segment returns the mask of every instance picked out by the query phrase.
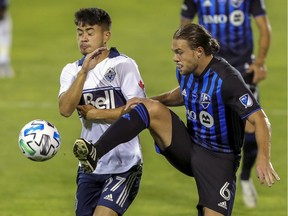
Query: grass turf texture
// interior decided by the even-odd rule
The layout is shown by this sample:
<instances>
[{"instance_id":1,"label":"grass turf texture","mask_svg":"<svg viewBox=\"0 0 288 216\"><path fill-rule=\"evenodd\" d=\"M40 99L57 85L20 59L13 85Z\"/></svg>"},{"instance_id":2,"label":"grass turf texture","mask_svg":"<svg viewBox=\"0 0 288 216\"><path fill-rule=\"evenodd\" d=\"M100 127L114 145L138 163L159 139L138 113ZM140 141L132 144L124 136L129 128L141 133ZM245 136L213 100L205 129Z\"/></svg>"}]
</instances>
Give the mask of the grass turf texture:
<instances>
[{"instance_id":1,"label":"grass turf texture","mask_svg":"<svg viewBox=\"0 0 288 216\"><path fill-rule=\"evenodd\" d=\"M161 0L156 2L151 0L142 1L128 0L123 1L101 0L70 1L66 0L60 1L39 1L33 0L27 1L13 0L10 9L13 20L13 38L12 63L17 76L13 79L0 79L1 142L0 163L1 176L0 181L1 190L0 215L7 216L47 216L69 216L74 215L75 180L77 167L77 162L72 153L72 144L79 135L80 131L80 124L76 113L69 119L59 116L57 98L59 87L59 75L64 65L81 57L76 42L76 33L73 21L74 11L81 7L101 7L109 12L113 20L111 46L116 46L119 50L135 59L138 64L144 80L148 97L172 89L177 85L174 72L175 65L172 61L171 38L179 23L179 12L182 1L167 1ZM272 43L267 62L269 72L267 80L260 85L262 105L270 119L273 128L272 151L272 161L274 166L282 180L271 188L260 185L253 169L253 176L259 196L259 204L255 210L249 210L242 205L240 186L238 189L234 207L233 215L254 216L286 215L287 205L287 66L287 2L283 0L275 2L266 0L267 9L270 17L273 31ZM138 197L126 213L127 216L168 215L186 216L197 214L195 207L198 200L194 180L183 175L170 166L163 157L155 153L152 140L148 132L144 131L141 135L142 146L145 164L142 183ZM60 132L62 139L62 146L57 155L49 161L41 163L32 162L22 155L17 144L18 135L21 128L29 121L38 118L45 119L55 124ZM183 108L176 108L176 112L184 118Z\"/></svg>"}]
</instances>

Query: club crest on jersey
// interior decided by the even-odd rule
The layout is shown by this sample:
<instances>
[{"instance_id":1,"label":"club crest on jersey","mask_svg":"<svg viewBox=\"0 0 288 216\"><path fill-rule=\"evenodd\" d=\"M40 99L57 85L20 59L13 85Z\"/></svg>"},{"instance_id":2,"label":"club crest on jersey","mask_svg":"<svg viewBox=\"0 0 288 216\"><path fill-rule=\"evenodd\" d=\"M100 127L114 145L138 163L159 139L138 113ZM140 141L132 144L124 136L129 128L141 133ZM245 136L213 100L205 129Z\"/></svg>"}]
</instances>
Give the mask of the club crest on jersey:
<instances>
[{"instance_id":1,"label":"club crest on jersey","mask_svg":"<svg viewBox=\"0 0 288 216\"><path fill-rule=\"evenodd\" d=\"M211 98L210 95L209 95L206 93L201 93L200 102L200 103L204 109L207 109L211 102Z\"/></svg>"},{"instance_id":2,"label":"club crest on jersey","mask_svg":"<svg viewBox=\"0 0 288 216\"><path fill-rule=\"evenodd\" d=\"M240 101L245 108L250 107L253 105L253 101L249 95L248 93L246 94L245 94L239 98Z\"/></svg>"},{"instance_id":3,"label":"club crest on jersey","mask_svg":"<svg viewBox=\"0 0 288 216\"><path fill-rule=\"evenodd\" d=\"M240 7L240 6L243 2L245 0L230 0L231 3L233 7L237 8Z\"/></svg>"},{"instance_id":4,"label":"club crest on jersey","mask_svg":"<svg viewBox=\"0 0 288 216\"><path fill-rule=\"evenodd\" d=\"M108 69L105 75L104 76L107 81L111 82L115 79L116 73L113 68L108 68Z\"/></svg>"},{"instance_id":5,"label":"club crest on jersey","mask_svg":"<svg viewBox=\"0 0 288 216\"><path fill-rule=\"evenodd\" d=\"M212 5L211 1L209 0L205 0L203 4L204 7L211 7Z\"/></svg>"}]
</instances>

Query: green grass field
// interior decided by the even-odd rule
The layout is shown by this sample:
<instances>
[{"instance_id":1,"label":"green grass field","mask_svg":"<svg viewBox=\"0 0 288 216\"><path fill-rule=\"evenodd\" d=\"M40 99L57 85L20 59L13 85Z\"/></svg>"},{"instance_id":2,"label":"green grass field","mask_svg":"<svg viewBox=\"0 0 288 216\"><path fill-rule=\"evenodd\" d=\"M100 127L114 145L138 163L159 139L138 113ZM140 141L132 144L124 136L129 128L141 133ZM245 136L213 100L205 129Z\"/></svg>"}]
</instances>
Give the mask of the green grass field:
<instances>
[{"instance_id":1,"label":"green grass field","mask_svg":"<svg viewBox=\"0 0 288 216\"><path fill-rule=\"evenodd\" d=\"M1 173L0 184L0 216L69 216L74 215L75 180L78 161L73 157L71 149L74 141L80 135L80 123L76 114L67 119L59 115L57 98L59 87L59 78L61 70L68 62L72 62L81 57L76 44L76 35L73 20L74 11L81 7L100 7L108 11L113 19L112 39L108 45L115 46L122 52L132 57L137 61L144 80L148 97L172 89L177 85L174 72L174 66L170 47L172 35L179 24L179 13L182 0L167 1L163 0L156 1L122 0L115 1L109 0L52 0L48 1L34 0L27 1L19 0L13 0L10 9L13 20L13 38L12 61L16 74L15 79L0 79L0 110L1 114L0 147L0 169ZM260 85L262 105L270 119L273 128L272 151L272 162L282 180L270 188L259 185L254 169L253 176L259 195L259 203L257 208L253 210L246 209L242 203L239 186L234 207L234 216L282 216L287 215L287 4L286 0L271 1L266 0L267 7L273 30L273 35L271 47L267 61L269 72L267 80ZM144 173L139 195L127 212L126 216L180 216L197 215L195 207L198 200L194 180L183 175L170 166L163 157L155 153L152 140L146 130L141 135L144 160ZM17 142L20 129L29 121L36 118L40 118L48 120L55 124L61 133L62 141L61 149L55 157L49 161L41 163L33 162L25 158L20 151ZM183 108L174 109L179 115L184 116Z\"/></svg>"}]
</instances>

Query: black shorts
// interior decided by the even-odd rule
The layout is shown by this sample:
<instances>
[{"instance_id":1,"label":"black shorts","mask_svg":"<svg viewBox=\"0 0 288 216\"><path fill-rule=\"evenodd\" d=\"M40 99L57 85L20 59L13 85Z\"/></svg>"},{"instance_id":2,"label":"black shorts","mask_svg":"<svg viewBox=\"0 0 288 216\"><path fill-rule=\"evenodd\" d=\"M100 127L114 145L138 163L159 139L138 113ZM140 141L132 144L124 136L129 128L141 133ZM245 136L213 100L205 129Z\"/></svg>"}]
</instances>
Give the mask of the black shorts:
<instances>
[{"instance_id":1,"label":"black shorts","mask_svg":"<svg viewBox=\"0 0 288 216\"><path fill-rule=\"evenodd\" d=\"M213 152L198 145L193 142L189 134L185 125L177 115L171 111L172 121L172 144L162 152L161 152L174 167L186 175L194 177L197 185L199 200L197 207L200 215L203 215L203 206L225 215L231 215L233 205L235 196L236 186L236 172L239 166L240 156L234 154L220 153Z\"/></svg>"}]
</instances>

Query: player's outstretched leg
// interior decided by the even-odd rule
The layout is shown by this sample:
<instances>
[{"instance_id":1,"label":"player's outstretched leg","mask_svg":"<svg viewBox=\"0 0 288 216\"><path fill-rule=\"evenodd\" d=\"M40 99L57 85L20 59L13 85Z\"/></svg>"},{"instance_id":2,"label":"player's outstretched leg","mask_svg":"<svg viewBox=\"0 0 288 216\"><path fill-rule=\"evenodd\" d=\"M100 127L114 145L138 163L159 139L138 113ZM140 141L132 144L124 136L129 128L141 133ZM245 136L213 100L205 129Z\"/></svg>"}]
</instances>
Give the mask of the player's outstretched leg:
<instances>
[{"instance_id":1,"label":"player's outstretched leg","mask_svg":"<svg viewBox=\"0 0 288 216\"><path fill-rule=\"evenodd\" d=\"M143 104L139 104L128 113L122 116L111 125L99 139L95 144L90 143L84 139L80 138L75 141L73 148L73 152L75 156L79 161L84 172L91 173L94 171L97 165L97 162L101 157L114 148L119 144L127 142L139 134L143 130L148 127L149 123L149 114L146 108Z\"/></svg>"},{"instance_id":2,"label":"player's outstretched leg","mask_svg":"<svg viewBox=\"0 0 288 216\"><path fill-rule=\"evenodd\" d=\"M89 142L82 138L80 138L76 140L73 147L73 152L76 158L78 158L79 161L84 172L88 173L92 173L95 169L97 164L97 158L96 149L93 145L93 144Z\"/></svg>"}]
</instances>

